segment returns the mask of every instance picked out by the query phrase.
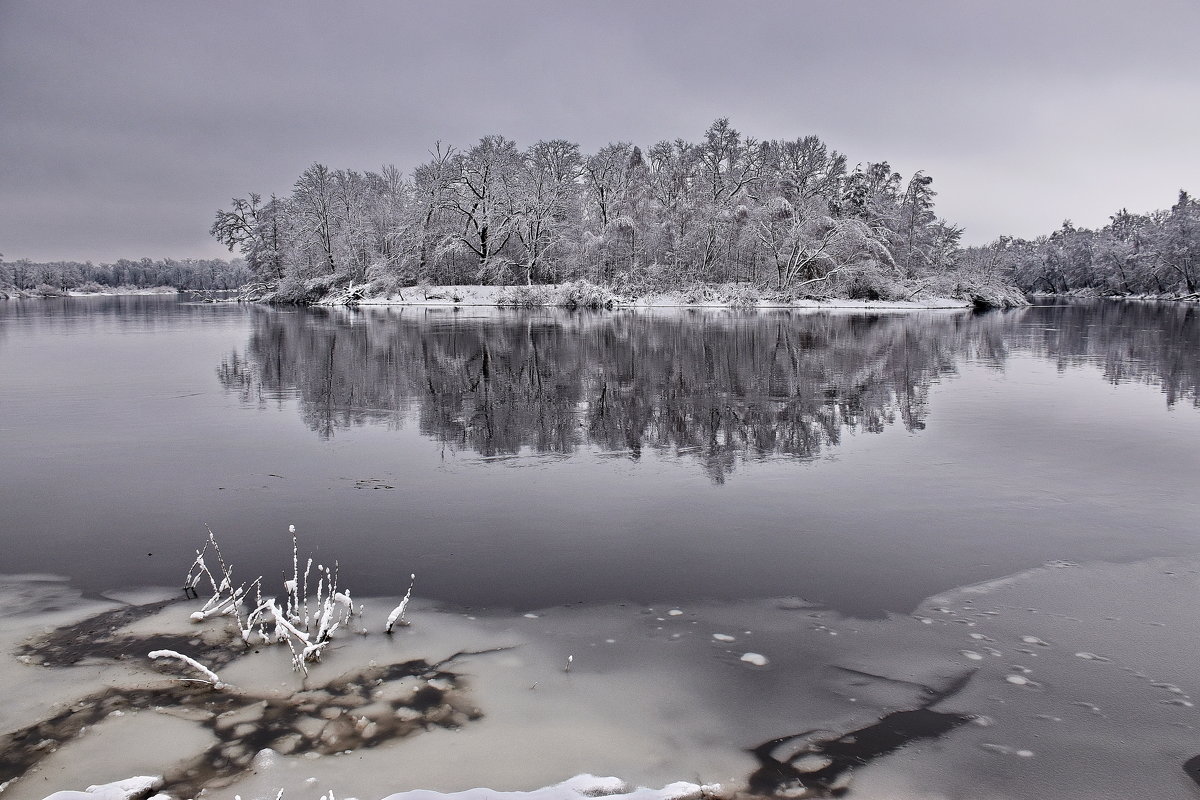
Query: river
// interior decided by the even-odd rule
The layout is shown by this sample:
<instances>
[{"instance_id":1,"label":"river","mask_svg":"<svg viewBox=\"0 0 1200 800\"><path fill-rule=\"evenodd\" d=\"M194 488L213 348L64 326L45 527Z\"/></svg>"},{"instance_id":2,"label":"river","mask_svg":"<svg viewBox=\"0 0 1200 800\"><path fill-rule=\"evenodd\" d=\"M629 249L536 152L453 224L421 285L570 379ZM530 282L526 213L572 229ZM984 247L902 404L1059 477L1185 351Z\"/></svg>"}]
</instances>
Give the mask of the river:
<instances>
[{"instance_id":1,"label":"river","mask_svg":"<svg viewBox=\"0 0 1200 800\"><path fill-rule=\"evenodd\" d=\"M336 561L343 580L360 597L400 595L416 572L416 595L446 611L497 617L557 608L584 615L606 608L750 609L781 598L860 630L930 615L931 601L1015 575L1033 575L1045 598L1067 590L1045 571L1096 569L1114 587L1147 564L1188 562L1200 549L1200 308L1184 304L1104 301L1057 303L1001 312L507 311L482 308L307 309L182 302L172 297L103 297L0 302L0 572L61 574L87 597L130 586L178 586L209 525L244 575L290 578L291 523L318 560ZM1191 791L1174 755L1164 796ZM777 677L788 658L771 658Z\"/></svg>"}]
</instances>

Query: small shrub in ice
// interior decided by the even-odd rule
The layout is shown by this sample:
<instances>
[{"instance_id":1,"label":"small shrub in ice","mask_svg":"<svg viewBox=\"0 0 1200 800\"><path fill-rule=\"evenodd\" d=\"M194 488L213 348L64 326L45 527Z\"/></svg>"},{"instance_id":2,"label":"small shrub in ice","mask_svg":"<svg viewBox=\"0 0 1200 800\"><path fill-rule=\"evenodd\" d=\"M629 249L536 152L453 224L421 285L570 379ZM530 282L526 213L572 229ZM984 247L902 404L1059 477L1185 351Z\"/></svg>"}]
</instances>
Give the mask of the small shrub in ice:
<instances>
[{"instance_id":1,"label":"small shrub in ice","mask_svg":"<svg viewBox=\"0 0 1200 800\"><path fill-rule=\"evenodd\" d=\"M355 613L350 591L339 586L338 566L314 565L312 557L306 560L303 572L299 569L298 543L294 524L288 527L293 541L293 575L284 584L285 597L282 607L275 597L263 598L261 576L248 583L235 584L231 567L224 559L211 529L205 544L198 552L185 578L184 589L194 595L198 586L208 583L213 594L191 618L198 622L220 615L234 616L244 643L282 643L288 645L295 670L307 673L307 663L318 662L336 630L347 623ZM210 552L219 564L219 577L208 566L205 558ZM411 586L398 612L400 618L411 594ZM310 585L315 583L315 596L310 596ZM389 619L389 629L395 621Z\"/></svg>"}]
</instances>

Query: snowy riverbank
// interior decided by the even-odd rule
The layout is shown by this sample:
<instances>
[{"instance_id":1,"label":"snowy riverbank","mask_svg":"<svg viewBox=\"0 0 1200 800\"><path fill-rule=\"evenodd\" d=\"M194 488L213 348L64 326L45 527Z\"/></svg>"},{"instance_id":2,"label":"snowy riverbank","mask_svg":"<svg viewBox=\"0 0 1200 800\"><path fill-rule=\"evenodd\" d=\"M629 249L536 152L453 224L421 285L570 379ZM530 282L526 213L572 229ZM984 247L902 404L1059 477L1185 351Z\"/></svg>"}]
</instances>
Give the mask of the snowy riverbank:
<instances>
[{"instance_id":1,"label":"snowy riverbank","mask_svg":"<svg viewBox=\"0 0 1200 800\"><path fill-rule=\"evenodd\" d=\"M874 310L947 309L969 309L976 304L969 299L940 297L918 297L907 300L890 300L789 298L784 294L731 285L702 287L688 291L669 291L632 296L623 295L592 284L568 284L524 286L422 286L380 294L352 290L332 295L318 301L317 305L406 306L576 307L597 308L744 308L817 310L830 309Z\"/></svg>"}]
</instances>

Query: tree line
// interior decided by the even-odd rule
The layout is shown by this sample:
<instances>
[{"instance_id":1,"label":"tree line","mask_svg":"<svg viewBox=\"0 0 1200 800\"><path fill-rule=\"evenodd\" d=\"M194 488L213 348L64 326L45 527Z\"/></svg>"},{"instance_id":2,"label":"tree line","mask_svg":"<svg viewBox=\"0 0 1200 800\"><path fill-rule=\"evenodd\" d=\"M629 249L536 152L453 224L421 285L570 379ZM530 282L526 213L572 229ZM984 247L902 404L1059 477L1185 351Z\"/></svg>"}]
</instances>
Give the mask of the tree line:
<instances>
[{"instance_id":1,"label":"tree line","mask_svg":"<svg viewBox=\"0 0 1200 800\"><path fill-rule=\"evenodd\" d=\"M45 294L58 294L74 290L93 291L122 287L145 288L168 286L180 289L215 290L233 290L252 280L253 274L242 259L143 259L137 260L123 259L107 264L95 264L91 262L60 261L39 263L25 259L6 261L0 258L0 288Z\"/></svg>"},{"instance_id":2,"label":"tree line","mask_svg":"<svg viewBox=\"0 0 1200 800\"><path fill-rule=\"evenodd\" d=\"M794 294L882 297L907 294L915 283L954 272L962 229L936 215L932 178L920 171L905 179L885 161L855 165L816 136L765 141L742 135L725 119L717 119L697 142L664 140L646 149L628 142L611 143L590 154L566 139L544 140L523 148L503 136L489 134L467 149L435 144L429 159L406 174L392 165L377 172L334 169L316 162L303 171L287 196L251 194L218 211L210 231L222 244L243 254L249 269L281 299L310 300L338 286L373 283L379 292L413 284L531 284L583 279L632 291L676 287L693 282L748 282Z\"/></svg>"},{"instance_id":3,"label":"tree line","mask_svg":"<svg viewBox=\"0 0 1200 800\"><path fill-rule=\"evenodd\" d=\"M937 216L932 178L920 170L906 179L883 161L852 165L817 136L762 141L739 133L727 119L717 119L699 141L665 140L645 149L628 142L611 143L590 154L567 140L543 140L524 148L500 135L488 135L467 149L435 144L427 160L406 174L392 165L365 173L313 164L303 171L287 196L251 194L218 211L209 232L241 259L122 259L114 263L0 261L0 288L46 293L119 286L231 289L254 282L277 300L307 302L350 286L378 295L417 284L532 284L584 280L633 295L705 284L744 284L794 297L913 298L919 293L956 297L1004 297L1007 285L1029 292L1195 296L1200 289L1200 203L1183 190L1172 208L1139 215L1122 209L1097 231L1065 223L1054 233L1032 239L1003 237L984 247L961 247L962 228Z\"/></svg>"},{"instance_id":4,"label":"tree line","mask_svg":"<svg viewBox=\"0 0 1200 800\"><path fill-rule=\"evenodd\" d=\"M1107 295L1152 294L1162 296L1196 296L1200 289L1200 201L1182 190L1172 208L1139 215L1122 209L1110 217L1107 225L1096 230L1076 227L1068 219L1054 233L1031 240L1003 236L988 246L967 249L961 257L979 269L1001 273L1026 292L1059 293L1090 291Z\"/></svg>"}]
</instances>

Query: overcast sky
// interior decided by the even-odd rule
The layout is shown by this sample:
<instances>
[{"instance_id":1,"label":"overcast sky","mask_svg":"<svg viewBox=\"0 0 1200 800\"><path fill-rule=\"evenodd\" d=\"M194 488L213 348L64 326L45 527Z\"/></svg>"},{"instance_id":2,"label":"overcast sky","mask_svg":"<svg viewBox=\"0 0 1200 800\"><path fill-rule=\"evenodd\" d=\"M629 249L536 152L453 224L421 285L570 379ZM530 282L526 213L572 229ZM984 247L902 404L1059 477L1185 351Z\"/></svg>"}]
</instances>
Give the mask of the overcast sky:
<instances>
[{"instance_id":1,"label":"overcast sky","mask_svg":"<svg viewBox=\"0 0 1200 800\"><path fill-rule=\"evenodd\" d=\"M1195 54L1200 2L1078 0L803 2L618 1L322 3L0 0L0 250L6 258L112 260L121 257L200 257L226 254L206 233L215 209L251 191L285 193L310 162L357 169L415 166L437 140L465 147L486 133L501 133L524 145L543 138L569 138L589 151L616 139L647 145L664 138L698 139L713 118L727 115L744 134L771 139L817 134L856 162L886 160L906 176L920 168L934 177L939 214L966 227L968 242L1049 232L1068 216L1078 225L1097 226L1122 205L1138 212L1171 206L1180 187L1200 193L1200 71Z\"/></svg>"}]
</instances>

